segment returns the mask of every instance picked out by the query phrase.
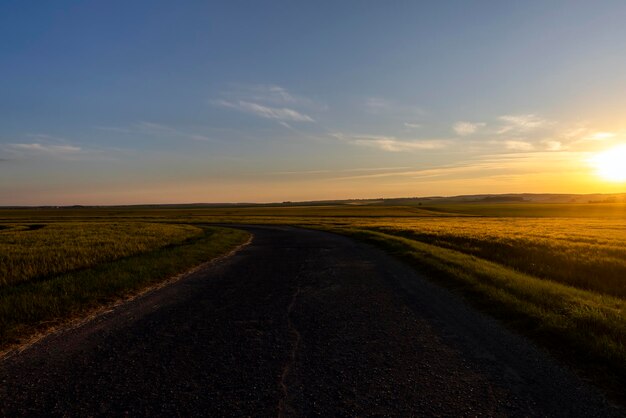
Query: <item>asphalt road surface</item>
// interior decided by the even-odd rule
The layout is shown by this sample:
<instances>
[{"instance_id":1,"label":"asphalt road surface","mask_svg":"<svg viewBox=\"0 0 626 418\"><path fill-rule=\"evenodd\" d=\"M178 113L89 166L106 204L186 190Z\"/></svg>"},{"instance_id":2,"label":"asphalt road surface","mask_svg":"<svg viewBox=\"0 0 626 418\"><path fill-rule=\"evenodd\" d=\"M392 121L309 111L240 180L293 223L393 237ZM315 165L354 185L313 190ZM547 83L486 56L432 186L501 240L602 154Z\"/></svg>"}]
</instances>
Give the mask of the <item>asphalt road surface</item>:
<instances>
[{"instance_id":1,"label":"asphalt road surface","mask_svg":"<svg viewBox=\"0 0 626 418\"><path fill-rule=\"evenodd\" d=\"M341 236L287 227L244 227L255 235L251 244L226 260L194 273L180 281L120 306L77 328L58 332L0 363L0 416L283 416L287 417L312 416L334 417L351 416L622 416L595 391L558 365L524 339L505 330L495 322L471 310L455 296L425 280L412 269L373 248Z\"/></svg>"}]
</instances>

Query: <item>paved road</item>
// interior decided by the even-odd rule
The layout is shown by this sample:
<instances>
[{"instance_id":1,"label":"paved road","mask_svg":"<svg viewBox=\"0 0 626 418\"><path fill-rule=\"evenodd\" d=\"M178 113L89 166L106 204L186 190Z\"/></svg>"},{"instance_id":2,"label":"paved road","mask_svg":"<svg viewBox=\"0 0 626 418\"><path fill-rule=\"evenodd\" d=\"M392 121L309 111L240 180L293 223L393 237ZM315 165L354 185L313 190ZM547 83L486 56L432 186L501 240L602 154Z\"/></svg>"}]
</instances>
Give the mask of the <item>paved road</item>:
<instances>
[{"instance_id":1,"label":"paved road","mask_svg":"<svg viewBox=\"0 0 626 418\"><path fill-rule=\"evenodd\" d=\"M450 293L430 284L408 267L373 248L336 235L284 227L247 227L255 236L252 244L227 260L120 307L84 325L51 336L0 364L0 415L47 416L479 416L620 416L600 396L555 364L527 342L471 310Z\"/></svg>"}]
</instances>

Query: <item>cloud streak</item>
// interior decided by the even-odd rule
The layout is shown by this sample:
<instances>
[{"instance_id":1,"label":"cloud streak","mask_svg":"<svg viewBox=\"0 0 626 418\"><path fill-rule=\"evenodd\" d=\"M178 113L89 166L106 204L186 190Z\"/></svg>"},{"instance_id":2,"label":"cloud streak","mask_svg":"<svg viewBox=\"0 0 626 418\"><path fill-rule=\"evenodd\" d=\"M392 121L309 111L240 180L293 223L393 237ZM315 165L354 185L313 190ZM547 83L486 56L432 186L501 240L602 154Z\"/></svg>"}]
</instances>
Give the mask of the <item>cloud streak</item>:
<instances>
[{"instance_id":1,"label":"cloud streak","mask_svg":"<svg viewBox=\"0 0 626 418\"><path fill-rule=\"evenodd\" d=\"M615 138L616 134L612 132L596 132L592 134L585 137L584 139L594 141L603 141Z\"/></svg>"},{"instance_id":2,"label":"cloud streak","mask_svg":"<svg viewBox=\"0 0 626 418\"><path fill-rule=\"evenodd\" d=\"M223 100L218 100L213 103L219 106L236 110L246 113L255 115L262 118L271 119L283 122L314 122L313 118L294 109L283 107L273 107L267 106L257 103L240 100L236 102L234 102Z\"/></svg>"},{"instance_id":3,"label":"cloud streak","mask_svg":"<svg viewBox=\"0 0 626 418\"><path fill-rule=\"evenodd\" d=\"M483 156L465 163L413 170L403 170L388 172L373 173L350 176L337 177L336 180L365 180L403 178L408 178L416 180L433 179L444 179L490 177L494 175L518 174L542 172L549 173L557 173L569 166L574 158L581 159L581 153L572 153L526 152L524 153L515 153L488 155ZM547 165L543 162L542 157L552 163Z\"/></svg>"},{"instance_id":4,"label":"cloud streak","mask_svg":"<svg viewBox=\"0 0 626 418\"><path fill-rule=\"evenodd\" d=\"M358 135L347 135L339 133L330 134L335 138L349 143L355 145L376 148L384 151L393 152L402 152L422 150L432 150L444 148L450 144L448 140L433 139L405 140L390 136Z\"/></svg>"},{"instance_id":5,"label":"cloud streak","mask_svg":"<svg viewBox=\"0 0 626 418\"><path fill-rule=\"evenodd\" d=\"M85 147L74 143L66 139L45 134L28 134L23 136L29 140L0 144L0 151L4 153L8 156L8 161L19 161L25 159L31 159L35 160L46 159L71 161L104 160L117 160L122 153L128 154L128 150L122 150L118 148L113 148Z\"/></svg>"},{"instance_id":6,"label":"cloud streak","mask_svg":"<svg viewBox=\"0 0 626 418\"><path fill-rule=\"evenodd\" d=\"M511 150L522 151L530 151L534 150L534 146L532 143L523 141L515 141L511 140L509 141L505 141L505 145L507 149Z\"/></svg>"},{"instance_id":7,"label":"cloud streak","mask_svg":"<svg viewBox=\"0 0 626 418\"><path fill-rule=\"evenodd\" d=\"M231 102L244 101L259 103L270 106L279 107L285 106L311 109L324 110L326 106L319 104L308 98L293 93L281 86L273 84L262 84L250 85L234 83L229 85L229 89L221 92L220 96L224 99Z\"/></svg>"},{"instance_id":8,"label":"cloud streak","mask_svg":"<svg viewBox=\"0 0 626 418\"><path fill-rule=\"evenodd\" d=\"M566 148L562 143L562 142L555 140L544 140L543 143L547 151L560 151Z\"/></svg>"},{"instance_id":9,"label":"cloud streak","mask_svg":"<svg viewBox=\"0 0 626 418\"><path fill-rule=\"evenodd\" d=\"M548 121L534 114L523 114L521 115L503 115L498 118L500 121L504 123L497 131L498 134L517 133L524 133L532 131L539 128L544 127L548 124Z\"/></svg>"},{"instance_id":10,"label":"cloud streak","mask_svg":"<svg viewBox=\"0 0 626 418\"><path fill-rule=\"evenodd\" d=\"M50 142L38 141L40 142L22 142L8 143L0 149L10 156L10 160L36 159L75 160L97 159L110 158L105 150L89 149L68 143Z\"/></svg>"},{"instance_id":11,"label":"cloud streak","mask_svg":"<svg viewBox=\"0 0 626 418\"><path fill-rule=\"evenodd\" d=\"M248 96L257 101L280 104L299 104L304 102L308 102L308 100L295 96L286 89L277 85L258 84L260 85L246 86L239 86L239 94Z\"/></svg>"},{"instance_id":12,"label":"cloud streak","mask_svg":"<svg viewBox=\"0 0 626 418\"><path fill-rule=\"evenodd\" d=\"M69 145L55 145L51 144L31 143L13 143L8 145L14 149L19 150L40 153L45 153L55 155L75 155L82 152L82 148L80 147Z\"/></svg>"},{"instance_id":13,"label":"cloud streak","mask_svg":"<svg viewBox=\"0 0 626 418\"><path fill-rule=\"evenodd\" d=\"M406 166L398 166L396 167L385 167L363 168L336 169L332 170L331 169L319 170L312 170L290 171L281 171L269 173L271 175L304 175L327 174L343 173L358 172L381 172L398 170L410 168Z\"/></svg>"},{"instance_id":14,"label":"cloud streak","mask_svg":"<svg viewBox=\"0 0 626 418\"><path fill-rule=\"evenodd\" d=\"M473 122L459 121L453 125L453 129L456 134L460 136L465 136L470 135L476 132L480 128L485 126L487 124L480 122L475 123Z\"/></svg>"},{"instance_id":15,"label":"cloud streak","mask_svg":"<svg viewBox=\"0 0 626 418\"><path fill-rule=\"evenodd\" d=\"M316 120L307 113L312 110L326 110L326 106L322 106L307 98L295 95L282 86L268 84L250 85L233 84L230 89L220 93L221 98L209 101L212 105L233 110L265 119L273 120L288 129L293 129L288 123L312 123Z\"/></svg>"}]
</instances>

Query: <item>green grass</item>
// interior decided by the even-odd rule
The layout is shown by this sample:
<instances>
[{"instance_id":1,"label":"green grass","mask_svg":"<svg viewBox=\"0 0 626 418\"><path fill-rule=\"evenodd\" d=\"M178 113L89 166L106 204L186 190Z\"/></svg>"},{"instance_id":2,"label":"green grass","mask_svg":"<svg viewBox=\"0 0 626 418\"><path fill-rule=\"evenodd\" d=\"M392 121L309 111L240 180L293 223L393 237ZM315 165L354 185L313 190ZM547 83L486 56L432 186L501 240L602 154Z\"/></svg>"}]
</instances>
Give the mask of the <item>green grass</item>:
<instances>
[{"instance_id":1,"label":"green grass","mask_svg":"<svg viewBox=\"0 0 626 418\"><path fill-rule=\"evenodd\" d=\"M0 222L36 222L92 220L135 220L148 221L159 220L176 221L205 220L212 217L226 218L231 217L285 218L304 217L399 217L449 216L445 213L441 213L410 206L369 206L347 205L320 205L318 206L280 206L266 207L262 206L240 207L192 208L179 209L173 208L101 208L81 209L67 208L17 209L0 209Z\"/></svg>"},{"instance_id":2,"label":"green grass","mask_svg":"<svg viewBox=\"0 0 626 418\"><path fill-rule=\"evenodd\" d=\"M493 203L489 204L483 203L460 203L458 204L446 204L424 205L422 209L444 213L494 217L543 217L566 218L601 218L622 219L626 218L626 203Z\"/></svg>"},{"instance_id":3,"label":"green grass","mask_svg":"<svg viewBox=\"0 0 626 418\"><path fill-rule=\"evenodd\" d=\"M186 208L166 207L57 208L0 209L0 222L27 222L76 220L138 220L146 221L159 220L178 220L205 219L209 217L264 217L268 218L311 217L398 217L453 216L516 217L532 218L536 217L626 219L626 203L532 203L473 203L433 204L425 203L421 206L409 205L402 206L374 205L347 205L277 206L220 207L190 207Z\"/></svg>"},{"instance_id":4,"label":"green grass","mask_svg":"<svg viewBox=\"0 0 626 418\"><path fill-rule=\"evenodd\" d=\"M202 229L200 234L182 242L108 262L101 263L88 269L73 271L49 277L44 280L27 281L4 286L0 288L0 346L6 346L33 332L72 317L83 315L98 305L106 304L228 252L248 239L249 234L243 231L224 228L207 228Z\"/></svg>"},{"instance_id":5,"label":"green grass","mask_svg":"<svg viewBox=\"0 0 626 418\"><path fill-rule=\"evenodd\" d=\"M610 391L619 394L626 376L626 205L622 203L581 204L493 203L413 206L326 205L322 206L210 208L120 208L0 210L0 222L11 228L0 229L0 236L18 224L41 224L71 227L75 223L102 224L104 229L109 223L129 224L147 222L169 226L173 223L195 225L212 223L283 224L330 230L370 242L406 260L435 280L453 289L477 307L533 339ZM150 283L152 279L140 279L136 288L131 275L126 277L124 271L152 269L151 277L162 277L162 271L184 270L186 263L170 268L171 258L187 257L182 253L192 248L186 245L166 247L57 276L52 280L28 281L19 286L0 287L0 331L5 339L19 334L20 323L10 319L14 309L24 319L26 328L51 318L75 315L100 300L106 300ZM52 299L30 300L29 291L52 295ZM27 234L43 233L46 228L23 232ZM149 254L162 254L152 261Z\"/></svg>"},{"instance_id":6,"label":"green grass","mask_svg":"<svg viewBox=\"0 0 626 418\"><path fill-rule=\"evenodd\" d=\"M626 292L626 222L617 220L565 219L479 218L404 220L372 222L358 224L363 227L458 251L507 266L513 269L542 279L554 281L581 289L624 298Z\"/></svg>"},{"instance_id":7,"label":"green grass","mask_svg":"<svg viewBox=\"0 0 626 418\"><path fill-rule=\"evenodd\" d=\"M499 264L453 250L405 238L374 231L350 228L322 228L372 243L407 261L434 280L444 284L464 296L481 310L499 319L548 348L559 357L593 379L623 403L622 383L626 380L626 300L619 298L602 295L534 277L508 268Z\"/></svg>"},{"instance_id":8,"label":"green grass","mask_svg":"<svg viewBox=\"0 0 626 418\"><path fill-rule=\"evenodd\" d=\"M39 279L74 270L88 268L106 262L155 249L167 245L177 244L192 237L202 235L202 229L193 226L132 222L107 222L100 223L72 222L71 223L5 224L0 233L0 286Z\"/></svg>"}]
</instances>

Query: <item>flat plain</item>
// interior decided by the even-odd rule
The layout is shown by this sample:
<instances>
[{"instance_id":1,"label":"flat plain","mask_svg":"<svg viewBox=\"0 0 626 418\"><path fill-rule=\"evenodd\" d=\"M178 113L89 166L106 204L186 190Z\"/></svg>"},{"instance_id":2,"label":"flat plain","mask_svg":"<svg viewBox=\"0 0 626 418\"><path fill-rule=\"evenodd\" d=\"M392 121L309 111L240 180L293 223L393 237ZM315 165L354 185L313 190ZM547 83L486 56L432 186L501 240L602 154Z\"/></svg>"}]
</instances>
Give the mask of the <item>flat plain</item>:
<instances>
[{"instance_id":1,"label":"flat plain","mask_svg":"<svg viewBox=\"0 0 626 418\"><path fill-rule=\"evenodd\" d=\"M12 248L2 254L3 275L0 290L0 310L8 318L13 307L10 301L14 294L28 292L33 300L40 298L32 292L47 292L62 276L65 283L76 283L85 279L79 276L127 258L137 257L134 266L146 266L142 258L160 251L185 251L185 243L195 242L205 235L209 224L282 224L324 230L353 237L375 245L406 261L435 282L462 296L474 307L498 319L508 327L532 339L562 361L594 381L618 399L626 374L626 205L617 203L597 204L466 203L458 204L420 206L349 205L214 207L179 207L57 208L0 210L0 248ZM66 299L45 315L38 315L34 304L21 325L6 319L3 344L43 322L78 312L61 308ZM246 234L232 229L209 229L224 234L222 252L246 240ZM169 269L169 275L203 261L197 257ZM54 247L66 249L67 258L49 255ZM128 287L135 290L155 279ZM97 302L102 296L88 296ZM107 286L104 279L98 286Z\"/></svg>"}]
</instances>

